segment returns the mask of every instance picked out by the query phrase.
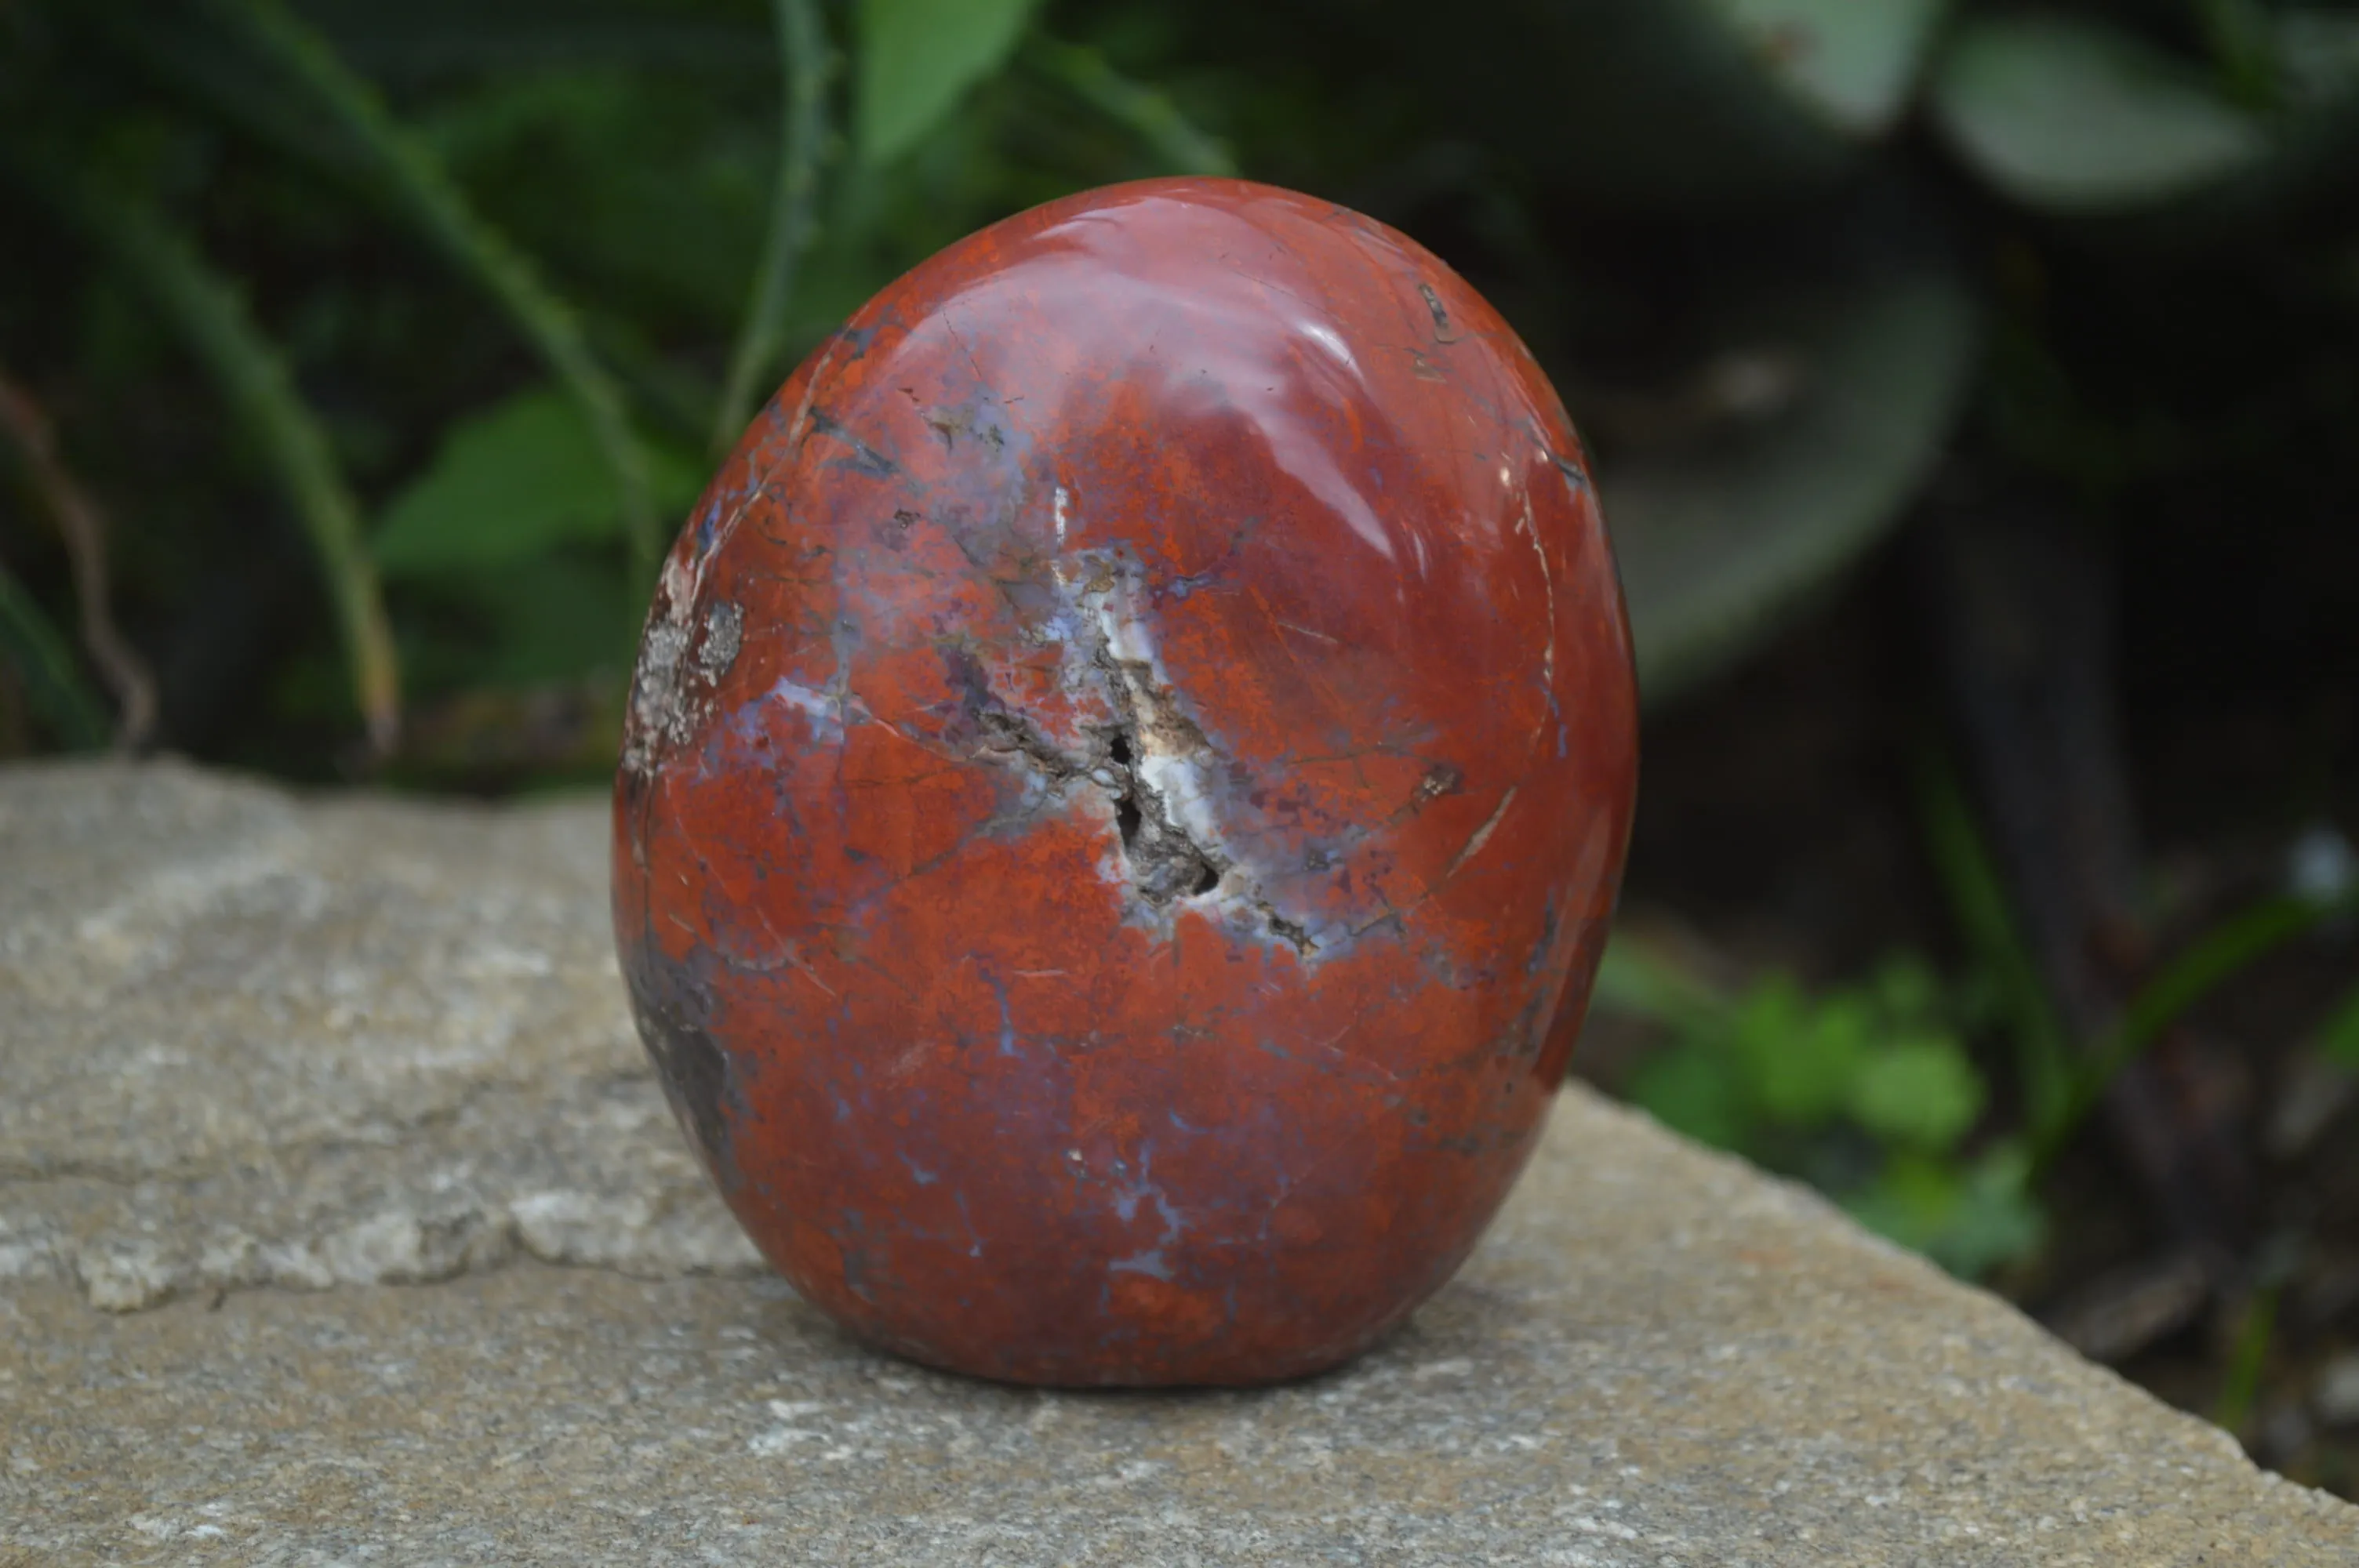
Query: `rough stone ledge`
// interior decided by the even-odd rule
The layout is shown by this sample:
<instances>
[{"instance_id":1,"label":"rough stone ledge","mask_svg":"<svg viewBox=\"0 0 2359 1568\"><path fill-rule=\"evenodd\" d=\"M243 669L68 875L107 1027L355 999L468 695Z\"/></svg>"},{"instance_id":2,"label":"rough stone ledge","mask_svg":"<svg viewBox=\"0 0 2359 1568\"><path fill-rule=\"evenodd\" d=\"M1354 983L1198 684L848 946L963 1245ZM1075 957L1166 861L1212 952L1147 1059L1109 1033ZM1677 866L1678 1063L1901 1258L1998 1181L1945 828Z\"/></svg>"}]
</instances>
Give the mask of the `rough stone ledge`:
<instances>
[{"instance_id":1,"label":"rough stone ledge","mask_svg":"<svg viewBox=\"0 0 2359 1568\"><path fill-rule=\"evenodd\" d=\"M348 798L314 803L168 765L0 770L0 1564L81 1563L1533 1563L1585 1565L2359 1563L2359 1510L2256 1471L2229 1439L2083 1361L2008 1307L1861 1233L1820 1202L1572 1088L1521 1188L1464 1274L1377 1352L1329 1378L1254 1393L1070 1396L1001 1389L921 1370L857 1346L758 1272L683 1153L630 1040L605 936L603 810L592 802L495 813Z\"/></svg>"},{"instance_id":2,"label":"rough stone ledge","mask_svg":"<svg viewBox=\"0 0 2359 1568\"><path fill-rule=\"evenodd\" d=\"M707 1186L679 1136L623 1011L608 933L599 803L582 800L499 813L348 797L306 807L282 793L168 764L136 770L71 765L16 770L0 795L0 1044L7 1047L11 1092L0 1101L0 1279L71 1281L93 1307L124 1312L234 1290L431 1281L525 1257L656 1275L756 1272L759 1259Z\"/></svg>"},{"instance_id":3,"label":"rough stone ledge","mask_svg":"<svg viewBox=\"0 0 2359 1568\"><path fill-rule=\"evenodd\" d=\"M579 1082L536 1092L505 1086L470 1095L458 1115L419 1124L386 1141L251 1152L230 1162L138 1179L81 1172L0 1179L0 1281L49 1279L72 1282L92 1307L116 1312L146 1310L173 1300L256 1288L314 1290L344 1284L429 1282L528 1258L649 1276L758 1273L760 1258L705 1184L679 1139L650 1074Z\"/></svg>"}]
</instances>

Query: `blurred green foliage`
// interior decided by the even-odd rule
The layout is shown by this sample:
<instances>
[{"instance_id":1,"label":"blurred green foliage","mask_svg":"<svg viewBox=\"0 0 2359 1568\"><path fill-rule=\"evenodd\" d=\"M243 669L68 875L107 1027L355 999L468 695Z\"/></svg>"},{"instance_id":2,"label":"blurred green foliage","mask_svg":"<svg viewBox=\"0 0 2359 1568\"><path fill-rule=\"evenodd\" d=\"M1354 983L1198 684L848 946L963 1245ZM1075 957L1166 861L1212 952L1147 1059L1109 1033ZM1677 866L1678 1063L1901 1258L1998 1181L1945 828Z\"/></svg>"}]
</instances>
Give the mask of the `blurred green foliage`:
<instances>
[{"instance_id":1,"label":"blurred green foliage","mask_svg":"<svg viewBox=\"0 0 2359 1568\"><path fill-rule=\"evenodd\" d=\"M1983 1010L1942 986L1920 959L1895 956L1864 982L1810 996L1790 976L1772 973L1734 997L1709 988L1640 940L1623 936L1609 950L1593 1000L1600 1011L1635 1015L1666 1026L1668 1044L1640 1063L1625 1092L1672 1129L1812 1183L1873 1228L1971 1279L2028 1255L2043 1238L2043 1214L2030 1192L2031 1161L2019 1142L1995 1138L1970 1145L1992 1097L1965 1044Z\"/></svg>"},{"instance_id":2,"label":"blurred green foliage","mask_svg":"<svg viewBox=\"0 0 2359 1568\"><path fill-rule=\"evenodd\" d=\"M1651 700L1669 697L1738 658L1896 522L1957 445L1964 414L2016 463L2065 477L2099 514L2137 482L2207 465L2193 429L2226 403L2248 436L2263 416L2347 422L2359 397L2349 365L2321 362L2359 304L2348 218L2359 105L2359 15L2251 0L2087 0L2031 10L1956 0L1480 0L1440 23L1396 0L15 0L0 8L0 200L16 234L0 319L0 365L57 409L69 455L116 513L120 611L163 674L166 741L298 774L368 766L416 782L485 788L570 774L598 756L600 733L545 754L479 736L454 773L430 741L451 718L568 686L610 740L636 598L714 443L800 352L896 272L991 218L1079 186L1162 172L1240 172L1332 193L1428 237L1490 290L1552 365L1599 457ZM2301 384L2223 390L2218 347L2149 376L2159 308L2206 276L2250 348ZM53 623L10 646L70 645L68 561L28 492L0 536L29 616ZM10 746L87 743L93 689L27 706L76 669L28 651L13 665ZM378 754L346 744L356 711Z\"/></svg>"},{"instance_id":3,"label":"blurred green foliage","mask_svg":"<svg viewBox=\"0 0 2359 1568\"><path fill-rule=\"evenodd\" d=\"M2318 1031L2314 1047L2320 1055L2343 1067L2359 1069L2359 987L2354 987L2332 1011Z\"/></svg>"},{"instance_id":4,"label":"blurred green foliage","mask_svg":"<svg viewBox=\"0 0 2359 1568\"><path fill-rule=\"evenodd\" d=\"M2047 1233L2037 1185L2115 1076L2162 1033L2265 955L2359 910L2359 889L2266 897L2207 929L2131 996L2112 1033L2076 1052L2019 954L2010 918L1995 903L1981 847L1950 799L1931 791L1928 825L1957 921L1974 948L1965 984L1944 984L1916 955L1894 955L1864 979L1811 995L1789 974L1771 970L1734 995L1712 987L1661 946L1625 932L1607 949L1592 1005L1659 1026L1664 1043L1638 1063L1624 1092L1668 1126L1817 1185L1868 1227L1972 1280L2031 1257ZM1987 1117L1995 1097L1972 1045L1979 1035L2013 1034L2019 1103L2006 1132ZM2330 1007L2310 1048L2326 1063L2359 1067L2359 995Z\"/></svg>"},{"instance_id":5,"label":"blurred green foliage","mask_svg":"<svg viewBox=\"0 0 2359 1568\"><path fill-rule=\"evenodd\" d=\"M0 386L37 401L112 524L103 539L21 451L0 461L0 756L103 745L131 696L91 606L111 612L158 676L157 744L283 774L492 791L606 776L655 552L756 399L865 297L935 249L1004 214L1084 186L1164 173L1241 174L1324 193L1415 232L1469 275L1534 344L1592 444L1631 603L1646 697L1662 703L1739 662L1961 466L2062 493L2079 526L2212 529L2234 550L2289 517L2349 516L2359 494L2359 9L2240 0L1474 0L1443 13L1403 0L0 0ZM1815 997L1776 977L1725 997L1617 956L1603 994L1669 1030L1636 1092L1671 1123L1816 1181L1875 1226L1972 1275L2020 1254L2038 1234L2026 1183L2093 1094L2009 927L2005 898L1954 809L1929 833L1994 1010L1986 1018L1910 962ZM2027 1139L1993 1136L1986 1077L1960 1043L1984 1023L2017 1043L2011 1084ZM2358 1000L2322 1027L2321 1050L2359 1059Z\"/></svg>"}]
</instances>

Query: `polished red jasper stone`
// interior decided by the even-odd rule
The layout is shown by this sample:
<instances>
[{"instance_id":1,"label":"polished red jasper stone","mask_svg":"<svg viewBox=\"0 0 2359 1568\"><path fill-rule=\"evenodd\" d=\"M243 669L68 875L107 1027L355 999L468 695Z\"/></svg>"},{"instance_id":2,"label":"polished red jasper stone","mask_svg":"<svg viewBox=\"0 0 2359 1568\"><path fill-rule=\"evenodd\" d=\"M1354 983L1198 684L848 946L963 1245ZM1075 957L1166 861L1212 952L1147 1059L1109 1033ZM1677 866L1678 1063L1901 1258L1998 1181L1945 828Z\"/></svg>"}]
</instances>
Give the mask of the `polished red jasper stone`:
<instances>
[{"instance_id":1,"label":"polished red jasper stone","mask_svg":"<svg viewBox=\"0 0 2359 1568\"><path fill-rule=\"evenodd\" d=\"M942 252L874 298L787 382L713 482L665 564L636 671L614 812L614 923L638 1023L681 1119L737 1217L792 1285L860 1336L923 1361L999 1379L1057 1384L1246 1383L1311 1372L1359 1352L1444 1282L1472 1248L1533 1147L1584 1007L1623 863L1635 783L1635 695L1623 601L1580 446L1552 390L1512 330L1461 278L1401 233L1331 203L1247 182L1180 178L1098 189L1015 216Z\"/></svg>"}]
</instances>

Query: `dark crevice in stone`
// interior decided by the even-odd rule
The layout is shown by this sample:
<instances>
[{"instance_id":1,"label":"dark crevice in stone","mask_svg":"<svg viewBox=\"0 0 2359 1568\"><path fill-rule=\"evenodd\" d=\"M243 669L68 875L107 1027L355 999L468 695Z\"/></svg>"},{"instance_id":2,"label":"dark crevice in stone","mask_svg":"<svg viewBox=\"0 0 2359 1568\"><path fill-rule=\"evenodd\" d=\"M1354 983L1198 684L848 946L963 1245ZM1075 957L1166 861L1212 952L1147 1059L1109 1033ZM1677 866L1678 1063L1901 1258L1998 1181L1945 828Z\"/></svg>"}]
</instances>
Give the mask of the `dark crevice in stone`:
<instances>
[{"instance_id":1,"label":"dark crevice in stone","mask_svg":"<svg viewBox=\"0 0 2359 1568\"><path fill-rule=\"evenodd\" d=\"M1168 692L1155 692L1147 666L1119 661L1102 646L1093 662L1105 675L1105 691L1118 720L1105 741L1107 759L1120 792L1115 806L1126 859L1142 898L1158 906L1213 891L1229 864L1224 857L1195 842L1177 821L1161 794L1147 781L1139 765L1147 752L1148 729L1169 749L1183 749L1209 757L1212 750L1201 730L1178 712Z\"/></svg>"},{"instance_id":2,"label":"dark crevice in stone","mask_svg":"<svg viewBox=\"0 0 2359 1568\"><path fill-rule=\"evenodd\" d=\"M1280 914L1267 900L1256 897L1251 901L1254 908L1260 914L1272 934L1286 941L1302 954L1307 955L1316 950L1317 945L1310 936L1307 927Z\"/></svg>"},{"instance_id":3,"label":"dark crevice in stone","mask_svg":"<svg viewBox=\"0 0 2359 1568\"><path fill-rule=\"evenodd\" d=\"M1132 851L1137 841L1142 825L1142 816L1136 799L1127 785L1134 760L1127 737L1118 732L1107 742L1108 761L1122 771L1117 776L1126 782L1114 802L1119 836L1126 855Z\"/></svg>"},{"instance_id":4,"label":"dark crevice in stone","mask_svg":"<svg viewBox=\"0 0 2359 1568\"><path fill-rule=\"evenodd\" d=\"M1178 820L1161 792L1147 781L1141 767L1151 734L1166 752L1180 750L1215 761L1208 739L1177 707L1169 692L1155 689L1147 665L1117 660L1101 647L1093 662L1104 676L1104 691L1116 720L1093 731L1089 753L1075 757L1056 745L1030 717L1010 707L990 689L988 675L971 650L951 645L943 649L945 667L968 733L983 752L1020 759L1060 786L1080 779L1105 791L1111 799L1124 861L1138 897L1157 909L1215 892L1232 864L1225 855L1197 841ZM1256 895L1247 900L1273 935L1306 955L1317 949L1306 929Z\"/></svg>"},{"instance_id":5,"label":"dark crevice in stone","mask_svg":"<svg viewBox=\"0 0 2359 1568\"><path fill-rule=\"evenodd\" d=\"M823 410L814 407L810 411L809 421L812 429L835 440L851 449L853 454L848 465L869 477L883 478L897 477L901 470L895 461L847 428Z\"/></svg>"}]
</instances>

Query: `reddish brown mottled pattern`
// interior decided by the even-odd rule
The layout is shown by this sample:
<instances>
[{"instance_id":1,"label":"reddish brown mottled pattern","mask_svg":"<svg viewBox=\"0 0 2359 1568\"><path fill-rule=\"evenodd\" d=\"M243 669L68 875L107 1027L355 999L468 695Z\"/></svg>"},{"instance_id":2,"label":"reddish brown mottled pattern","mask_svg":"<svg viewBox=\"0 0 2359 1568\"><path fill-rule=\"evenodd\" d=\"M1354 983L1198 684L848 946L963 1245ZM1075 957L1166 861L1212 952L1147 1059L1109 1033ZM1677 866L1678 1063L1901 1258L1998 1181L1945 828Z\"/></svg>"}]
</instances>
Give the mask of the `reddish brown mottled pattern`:
<instances>
[{"instance_id":1,"label":"reddish brown mottled pattern","mask_svg":"<svg viewBox=\"0 0 2359 1568\"><path fill-rule=\"evenodd\" d=\"M862 1336L925 1361L1001 1379L1063 1384L1254 1382L1320 1369L1363 1349L1444 1281L1470 1249L1530 1152L1583 1008L1622 865L1635 784L1635 700L1624 609L1581 449L1557 399L1513 332L1459 277L1409 239L1331 203L1241 181L1164 180L1094 191L1021 214L943 252L882 293L803 365L747 433L670 554L643 647L615 810L614 919L640 1024L682 1118L737 1216L795 1286Z\"/></svg>"}]
</instances>

